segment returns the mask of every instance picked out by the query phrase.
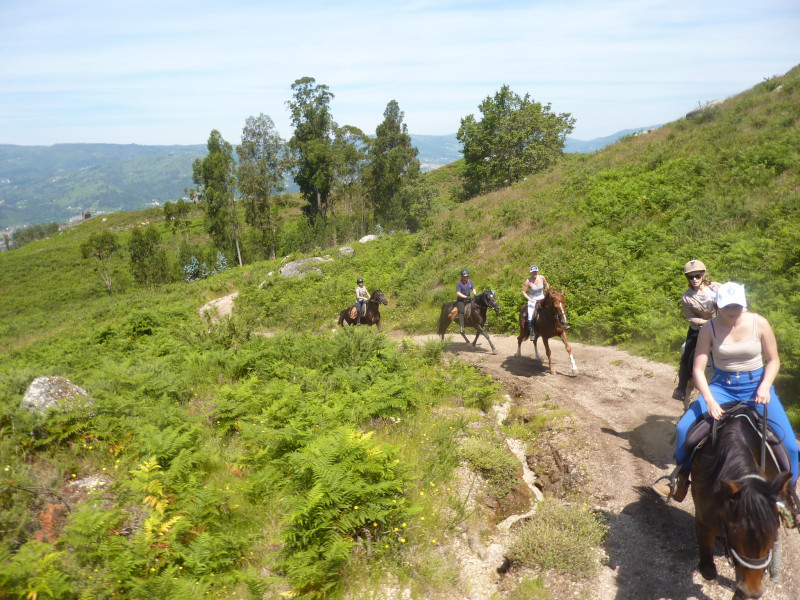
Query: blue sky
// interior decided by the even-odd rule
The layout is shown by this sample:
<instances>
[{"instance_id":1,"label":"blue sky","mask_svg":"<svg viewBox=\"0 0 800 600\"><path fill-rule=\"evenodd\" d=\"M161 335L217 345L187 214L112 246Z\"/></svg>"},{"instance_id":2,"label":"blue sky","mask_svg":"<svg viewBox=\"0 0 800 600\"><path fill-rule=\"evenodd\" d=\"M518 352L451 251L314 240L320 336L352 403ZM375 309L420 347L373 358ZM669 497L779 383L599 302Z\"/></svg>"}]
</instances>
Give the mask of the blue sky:
<instances>
[{"instance_id":1,"label":"blue sky","mask_svg":"<svg viewBox=\"0 0 800 600\"><path fill-rule=\"evenodd\" d=\"M331 108L335 122L373 133L390 99L398 101L411 134L455 134L464 115L479 115L478 104L507 83L514 92L551 105L555 112L569 112L578 120L572 137L587 140L621 130L673 121L702 102L729 97L800 63L800 2L796 0L634 0L490 1L372 1L140 0L0 0L0 143L30 145L76 142L159 144L204 144L213 128L236 145L248 115L269 114L283 138L291 136L287 106L294 80L310 75L334 94Z\"/></svg>"}]
</instances>

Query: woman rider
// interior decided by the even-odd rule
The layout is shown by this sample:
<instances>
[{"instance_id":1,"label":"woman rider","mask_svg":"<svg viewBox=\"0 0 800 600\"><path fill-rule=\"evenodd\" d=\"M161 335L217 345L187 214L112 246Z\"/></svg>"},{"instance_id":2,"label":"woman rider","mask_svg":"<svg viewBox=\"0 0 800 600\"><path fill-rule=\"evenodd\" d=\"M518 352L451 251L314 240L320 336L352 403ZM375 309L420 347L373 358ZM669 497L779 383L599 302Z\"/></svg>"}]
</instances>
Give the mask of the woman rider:
<instances>
[{"instance_id":1,"label":"woman rider","mask_svg":"<svg viewBox=\"0 0 800 600\"><path fill-rule=\"evenodd\" d=\"M672 399L684 400L691 371L695 348L700 327L706 323L715 313L715 294L721 284L717 282L712 282L707 275L704 263L698 260L691 260L684 266L684 272L688 282L688 290L683 294L681 299L683 311L689 324L678 373L678 384L672 395Z\"/></svg>"},{"instance_id":2,"label":"woman rider","mask_svg":"<svg viewBox=\"0 0 800 600\"><path fill-rule=\"evenodd\" d=\"M461 272L461 278L457 284L457 297L458 317L460 325L460 331L462 335L465 333L464 324L464 319L466 306L470 299L471 294L476 289L473 283L469 278L469 272L464 268Z\"/></svg>"},{"instance_id":3,"label":"woman rider","mask_svg":"<svg viewBox=\"0 0 800 600\"><path fill-rule=\"evenodd\" d=\"M545 292L549 292L550 287L544 276L539 275L539 269L537 265L532 265L529 270L530 274L523 284L522 294L528 302L527 307L527 314L530 333L530 339L535 342L534 323L538 302L545 297Z\"/></svg>"},{"instance_id":4,"label":"woman rider","mask_svg":"<svg viewBox=\"0 0 800 600\"><path fill-rule=\"evenodd\" d=\"M369 300L370 295L365 286L362 278L357 278L356 297L357 319L356 325L360 325L361 323L362 314L365 303Z\"/></svg>"},{"instance_id":5,"label":"woman rider","mask_svg":"<svg viewBox=\"0 0 800 600\"><path fill-rule=\"evenodd\" d=\"M792 486L798 479L798 443L789 421L772 385L780 366L776 340L769 322L762 316L748 311L744 286L729 281L718 288L716 296L718 315L707 322L700 330L696 347L693 376L700 395L682 417L677 426L675 457L679 465L683 465L673 491L667 482L656 483L652 488L664 498L668 498L671 490L675 501L682 501L687 492L689 468L685 443L687 434L692 425L708 414L717 421L721 418L725 409L742 401L752 405L763 416L765 405L769 404L768 419L774 432L783 443L790 459ZM710 383L706 380L705 371L709 355L713 351L715 371Z\"/></svg>"}]
</instances>

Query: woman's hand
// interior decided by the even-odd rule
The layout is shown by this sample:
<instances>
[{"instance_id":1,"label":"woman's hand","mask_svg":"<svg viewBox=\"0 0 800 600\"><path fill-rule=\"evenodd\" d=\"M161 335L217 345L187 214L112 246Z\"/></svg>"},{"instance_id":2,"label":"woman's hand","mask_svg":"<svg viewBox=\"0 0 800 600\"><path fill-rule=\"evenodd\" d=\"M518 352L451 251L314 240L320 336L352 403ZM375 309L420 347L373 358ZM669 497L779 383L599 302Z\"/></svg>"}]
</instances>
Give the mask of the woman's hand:
<instances>
[{"instance_id":1,"label":"woman's hand","mask_svg":"<svg viewBox=\"0 0 800 600\"><path fill-rule=\"evenodd\" d=\"M770 386L766 386L762 383L756 390L755 399L756 404L765 404L769 403L770 399Z\"/></svg>"},{"instance_id":2,"label":"woman's hand","mask_svg":"<svg viewBox=\"0 0 800 600\"><path fill-rule=\"evenodd\" d=\"M705 398L708 411L709 415L716 420L720 420L724 412L721 407L713 398L709 397Z\"/></svg>"}]
</instances>

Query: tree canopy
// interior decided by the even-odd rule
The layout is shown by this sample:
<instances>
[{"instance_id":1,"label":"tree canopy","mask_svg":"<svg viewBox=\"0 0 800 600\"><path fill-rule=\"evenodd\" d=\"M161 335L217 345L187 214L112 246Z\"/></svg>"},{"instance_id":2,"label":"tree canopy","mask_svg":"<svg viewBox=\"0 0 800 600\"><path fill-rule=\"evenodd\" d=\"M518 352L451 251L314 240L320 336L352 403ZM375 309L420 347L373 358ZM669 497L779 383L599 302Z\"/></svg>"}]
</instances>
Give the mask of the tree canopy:
<instances>
[{"instance_id":1,"label":"tree canopy","mask_svg":"<svg viewBox=\"0 0 800 600\"><path fill-rule=\"evenodd\" d=\"M325 85L317 84L313 77L303 77L292 84L293 100L286 102L290 110L294 134L290 140L289 146L297 163L294 178L306 203L302 211L312 220L318 216L325 218L327 213L335 174L336 162L334 147L336 124L332 118L329 105L334 96Z\"/></svg>"},{"instance_id":2,"label":"tree canopy","mask_svg":"<svg viewBox=\"0 0 800 600\"><path fill-rule=\"evenodd\" d=\"M551 166L562 152L567 135L572 132L576 120L568 113L551 113L551 105L533 101L527 93L523 98L512 91L508 85L503 85L493 97L489 96L478 106L483 116L479 121L472 115L463 118L457 137L462 144L465 164L464 177L464 191L466 196L470 197L509 185L529 174L541 171Z\"/></svg>"}]
</instances>

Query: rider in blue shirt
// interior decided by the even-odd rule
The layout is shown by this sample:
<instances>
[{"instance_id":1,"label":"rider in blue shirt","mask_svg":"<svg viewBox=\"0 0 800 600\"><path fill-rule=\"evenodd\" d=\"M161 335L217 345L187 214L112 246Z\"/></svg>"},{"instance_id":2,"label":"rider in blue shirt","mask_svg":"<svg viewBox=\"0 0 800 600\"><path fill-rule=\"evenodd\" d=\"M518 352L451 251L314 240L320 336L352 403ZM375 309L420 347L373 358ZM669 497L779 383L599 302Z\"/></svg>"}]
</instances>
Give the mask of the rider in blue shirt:
<instances>
[{"instance_id":1,"label":"rider in blue shirt","mask_svg":"<svg viewBox=\"0 0 800 600\"><path fill-rule=\"evenodd\" d=\"M465 269L461 271L461 278L457 284L457 297L458 315L461 335L465 333L464 324L464 317L467 303L470 301L471 294L475 291L475 287L472 281L470 280L468 271Z\"/></svg>"}]
</instances>

